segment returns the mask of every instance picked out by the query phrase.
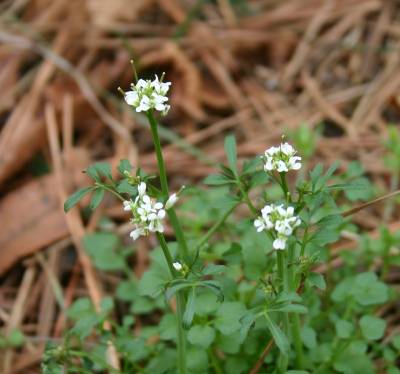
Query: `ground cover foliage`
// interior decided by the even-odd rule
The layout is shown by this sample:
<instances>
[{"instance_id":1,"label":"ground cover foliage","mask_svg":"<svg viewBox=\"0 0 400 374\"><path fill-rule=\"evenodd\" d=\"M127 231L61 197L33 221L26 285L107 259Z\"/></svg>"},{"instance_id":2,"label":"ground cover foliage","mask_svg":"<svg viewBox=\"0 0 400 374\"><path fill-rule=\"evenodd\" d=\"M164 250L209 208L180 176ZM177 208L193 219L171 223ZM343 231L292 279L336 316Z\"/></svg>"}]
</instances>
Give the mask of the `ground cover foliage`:
<instances>
[{"instance_id":1,"label":"ground cover foliage","mask_svg":"<svg viewBox=\"0 0 400 374\"><path fill-rule=\"evenodd\" d=\"M1 4L1 61L0 124L0 220L4 226L0 236L1 313L0 372L60 372L62 367L74 372L176 372L179 341L176 295L183 292L182 325L186 343L186 372L273 372L286 367L289 372L397 373L399 344L398 332L399 230L398 200L394 195L358 210L358 205L397 190L399 181L398 82L398 4L394 1L192 1L112 1L58 1L36 0ZM175 207L191 256L183 258L173 225L166 219L163 233L174 260L180 264L181 278L173 280L155 233L132 244L129 234L133 227L119 200L97 186L91 200L87 197L65 217L60 207L70 193L91 183L90 172L107 185L113 179L125 197L138 194L120 171L128 169L136 176L138 165L154 196L167 203L160 186L159 173L146 117L134 113L117 93L117 86L127 87L133 76L128 62L134 57L140 76L152 79L163 71L173 84L169 101L172 110L158 124L171 191L180 194ZM285 291L277 271L275 241L253 227L264 205L288 203L279 183L267 177L259 158L267 148L289 141L303 158L301 170L287 173L287 182L295 204L302 190L306 200L294 235L302 242L306 225L311 225L304 254L288 264L295 272L296 295ZM299 338L285 327L284 314L300 321ZM248 191L257 214L242 199ZM333 164L335 169L326 181L323 176ZM218 163L225 165L217 176Z\"/></svg>"},{"instance_id":2,"label":"ground cover foliage","mask_svg":"<svg viewBox=\"0 0 400 374\"><path fill-rule=\"evenodd\" d=\"M75 192L64 204L66 213L90 192L90 209L96 209L109 191L122 201L125 210L130 211L134 228L130 235L133 240L155 234L160 245L152 251L150 266L140 279L135 278L128 264L132 249L122 249L117 236L108 232L97 233L84 237L84 246L96 267L104 271L124 272L125 278L117 287L116 298L127 304L127 313L120 314L121 324L114 320L108 329L103 328L114 311L113 298L103 299L97 312L89 299L77 299L67 313L76 322L60 347L48 344L43 365L44 372L99 370L105 369L114 372L223 372L236 373L261 371L279 373L375 372L374 358L383 357L382 368L392 373L398 372L396 347L400 336L390 336L386 344L379 345L385 334L388 321L376 315L379 306L397 298L398 294L373 272L362 256L354 267L354 255L344 260L345 266L339 271L328 268L326 274L312 271L317 264L329 263L330 251L328 245L338 241L341 232L357 230L347 217L376 201L345 211L335 201L364 200L371 190L368 180L352 177L351 170L335 176L338 162L326 169L319 163L306 175L292 179L293 185L289 184L289 176L302 168L303 157L288 142L266 149L265 154L238 165L236 139L231 135L226 137L224 145L227 163L219 165L220 173L208 176L204 182L210 189L193 188L170 195L155 111L166 115L164 102L169 99L158 99L163 86L162 95L167 95L169 85L156 77L154 81L138 80L127 93L121 91L129 105L138 112L146 111L158 161L159 177L148 175L138 167L135 172L128 160L122 160L117 168L123 180L117 181L113 178L110 165L98 163L85 170L95 184ZM132 338L130 328L136 324L135 314L145 317L161 311L157 325L147 326ZM181 226L174 207L181 195L185 195L193 216ZM196 213L201 210L209 223L213 210L216 217L207 232L194 232ZM167 242L164 236L166 211L178 241ZM239 205L246 205L248 213L238 219L231 218ZM111 347L122 361L116 365L106 359ZM99 339L90 351L86 346L88 336L98 335ZM315 135L308 132L302 136L309 149ZM398 242L399 238L381 230L390 244ZM325 279L329 274L329 280L342 276L335 286L328 287ZM386 269L391 258L385 256ZM357 170L361 166L353 163L352 168ZM148 344L156 335L157 341ZM365 255L363 247L358 251Z\"/></svg>"}]
</instances>

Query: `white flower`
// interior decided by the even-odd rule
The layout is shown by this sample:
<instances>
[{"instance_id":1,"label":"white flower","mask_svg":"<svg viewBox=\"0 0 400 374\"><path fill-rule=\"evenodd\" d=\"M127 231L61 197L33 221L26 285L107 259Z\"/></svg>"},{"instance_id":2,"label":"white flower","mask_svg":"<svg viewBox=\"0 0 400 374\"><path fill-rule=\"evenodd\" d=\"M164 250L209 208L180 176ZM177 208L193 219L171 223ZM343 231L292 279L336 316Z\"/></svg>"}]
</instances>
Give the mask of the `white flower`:
<instances>
[{"instance_id":1,"label":"white flower","mask_svg":"<svg viewBox=\"0 0 400 374\"><path fill-rule=\"evenodd\" d=\"M166 203L165 204L165 209L167 210L174 206L177 201L178 201L178 197L176 193L172 193L174 194L170 195Z\"/></svg>"},{"instance_id":2,"label":"white flower","mask_svg":"<svg viewBox=\"0 0 400 374\"><path fill-rule=\"evenodd\" d=\"M254 226L256 227L257 232L259 232L263 231L266 227L264 220L260 219L256 219L254 222Z\"/></svg>"},{"instance_id":3,"label":"white flower","mask_svg":"<svg viewBox=\"0 0 400 374\"><path fill-rule=\"evenodd\" d=\"M286 238L278 238L274 240L273 245L274 249L279 250L284 250L286 245Z\"/></svg>"},{"instance_id":4,"label":"white flower","mask_svg":"<svg viewBox=\"0 0 400 374\"><path fill-rule=\"evenodd\" d=\"M295 153L293 146L286 142L280 145L280 150L285 154L288 156L290 156Z\"/></svg>"},{"instance_id":5,"label":"white flower","mask_svg":"<svg viewBox=\"0 0 400 374\"><path fill-rule=\"evenodd\" d=\"M272 205L266 205L261 211L261 216L254 220L254 225L257 231L257 232L266 231L270 231L274 237L273 248L280 250L285 249L288 237L293 234L294 229L301 224L300 218L294 215L295 213L294 208L291 206L285 207L283 204L279 205L270 204Z\"/></svg>"},{"instance_id":6,"label":"white flower","mask_svg":"<svg viewBox=\"0 0 400 374\"><path fill-rule=\"evenodd\" d=\"M155 92L160 95L163 96L165 96L169 89L169 87L171 84L171 82L163 82L159 81L158 76L155 76L155 78L151 83L152 87L154 87Z\"/></svg>"},{"instance_id":7,"label":"white flower","mask_svg":"<svg viewBox=\"0 0 400 374\"><path fill-rule=\"evenodd\" d=\"M126 211L131 211L132 207L132 201L123 201L123 210Z\"/></svg>"},{"instance_id":8,"label":"white flower","mask_svg":"<svg viewBox=\"0 0 400 374\"><path fill-rule=\"evenodd\" d=\"M266 150L263 157L264 161L264 171L272 171L274 170L280 173L285 173L291 170L299 170L301 167L301 157L296 156L296 151L293 146L288 143L284 143L277 147L273 146Z\"/></svg>"},{"instance_id":9,"label":"white flower","mask_svg":"<svg viewBox=\"0 0 400 374\"><path fill-rule=\"evenodd\" d=\"M139 96L137 92L135 91L129 91L125 93L125 100L129 106L130 105L135 106L135 107L139 105Z\"/></svg>"},{"instance_id":10,"label":"white flower","mask_svg":"<svg viewBox=\"0 0 400 374\"><path fill-rule=\"evenodd\" d=\"M147 186L146 187L146 183L142 182L138 185L138 193L141 198L144 194L145 194Z\"/></svg>"},{"instance_id":11,"label":"white flower","mask_svg":"<svg viewBox=\"0 0 400 374\"><path fill-rule=\"evenodd\" d=\"M129 234L135 241L138 237L147 235L150 232L164 232L164 227L162 222L166 215L164 204L153 199L148 195L146 193L147 188L146 183L142 182L138 186L138 194L134 202L131 201L123 202L124 209L131 210L132 214L131 222L135 225L135 229Z\"/></svg>"},{"instance_id":12,"label":"white flower","mask_svg":"<svg viewBox=\"0 0 400 374\"><path fill-rule=\"evenodd\" d=\"M167 93L171 84L170 82L161 82L157 75L153 81L147 80L139 79L137 83L131 85L131 91L125 92L124 96L127 104L133 106L137 112L146 112L152 109L159 111L164 115L169 111L170 105L167 104L168 100Z\"/></svg>"},{"instance_id":13,"label":"white flower","mask_svg":"<svg viewBox=\"0 0 400 374\"><path fill-rule=\"evenodd\" d=\"M130 236L134 241L138 239L140 236L145 235L145 231L144 228L140 227L137 227L135 230L131 231Z\"/></svg>"},{"instance_id":14,"label":"white flower","mask_svg":"<svg viewBox=\"0 0 400 374\"><path fill-rule=\"evenodd\" d=\"M136 107L136 112L147 111L150 109L151 105L150 100L148 96L144 95L143 97L142 95L139 106Z\"/></svg>"},{"instance_id":15,"label":"white flower","mask_svg":"<svg viewBox=\"0 0 400 374\"><path fill-rule=\"evenodd\" d=\"M181 271L183 268L182 264L179 262L175 262L174 261L173 266L176 271Z\"/></svg>"}]
</instances>

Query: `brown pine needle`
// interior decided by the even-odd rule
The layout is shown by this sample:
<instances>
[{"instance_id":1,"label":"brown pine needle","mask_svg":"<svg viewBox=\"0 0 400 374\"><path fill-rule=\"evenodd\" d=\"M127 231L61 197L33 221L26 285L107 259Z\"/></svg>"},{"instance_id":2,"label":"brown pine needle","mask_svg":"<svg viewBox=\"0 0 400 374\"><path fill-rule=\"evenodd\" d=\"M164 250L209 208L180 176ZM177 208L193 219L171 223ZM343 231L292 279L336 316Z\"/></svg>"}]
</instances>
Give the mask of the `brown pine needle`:
<instances>
[{"instance_id":1,"label":"brown pine needle","mask_svg":"<svg viewBox=\"0 0 400 374\"><path fill-rule=\"evenodd\" d=\"M372 200L366 203L359 205L348 210L342 213L342 217L347 217L352 215L364 209L377 203L385 200L391 198L400 194L400 189L380 197Z\"/></svg>"}]
</instances>

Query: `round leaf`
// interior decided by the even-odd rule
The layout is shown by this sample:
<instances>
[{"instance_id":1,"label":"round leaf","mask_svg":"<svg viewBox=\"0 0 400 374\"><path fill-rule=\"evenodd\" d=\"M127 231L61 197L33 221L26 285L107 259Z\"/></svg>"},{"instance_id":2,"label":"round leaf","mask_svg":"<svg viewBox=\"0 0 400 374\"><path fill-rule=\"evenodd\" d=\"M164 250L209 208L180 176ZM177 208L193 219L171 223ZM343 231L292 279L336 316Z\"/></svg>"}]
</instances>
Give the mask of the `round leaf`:
<instances>
[{"instance_id":1,"label":"round leaf","mask_svg":"<svg viewBox=\"0 0 400 374\"><path fill-rule=\"evenodd\" d=\"M215 332L213 328L209 326L196 325L191 328L188 333L188 339L191 344L206 348L211 345L215 338Z\"/></svg>"},{"instance_id":2,"label":"round leaf","mask_svg":"<svg viewBox=\"0 0 400 374\"><path fill-rule=\"evenodd\" d=\"M382 338L384 334L385 328L386 330L386 321L380 318L370 315L366 315L361 318L360 323L361 330L364 337L369 340L377 340Z\"/></svg>"}]
</instances>

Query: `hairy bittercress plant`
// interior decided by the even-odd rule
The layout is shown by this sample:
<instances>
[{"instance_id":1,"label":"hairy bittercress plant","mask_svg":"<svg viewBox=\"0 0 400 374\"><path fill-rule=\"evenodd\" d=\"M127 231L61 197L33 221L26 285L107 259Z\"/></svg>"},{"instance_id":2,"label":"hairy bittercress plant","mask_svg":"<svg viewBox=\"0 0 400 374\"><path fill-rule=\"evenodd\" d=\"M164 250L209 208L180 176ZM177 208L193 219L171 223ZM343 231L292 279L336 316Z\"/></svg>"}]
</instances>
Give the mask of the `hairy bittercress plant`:
<instances>
[{"instance_id":1,"label":"hairy bittercress plant","mask_svg":"<svg viewBox=\"0 0 400 374\"><path fill-rule=\"evenodd\" d=\"M343 218L332 196L353 186L345 183L330 183L338 165L334 165L325 172L320 164L310 172L308 180L295 177L303 162L293 146L286 142L267 149L263 155L238 165L235 138L229 135L224 142L228 165L220 165L221 172L206 178L205 183L217 188L207 191L191 188L170 194L155 113L166 114L169 109L167 94L171 84L156 76L154 80L136 80L131 91L123 92L126 103L147 116L158 162L158 180L137 168L135 172L127 160L122 160L118 167L120 178L113 178L109 164L99 163L86 169L94 184L75 193L64 203L66 212L91 192L90 208L95 209L108 191L121 201L122 208L130 213L132 226L130 237L135 241L150 235L156 235L160 246L151 252L152 264L139 281L131 271L128 260L132 253L131 249L123 248L118 237L111 233L96 233L85 236L84 247L98 269L122 274L123 279L115 291L115 298L127 306L119 324L112 319L113 300L109 298L103 300L101 313L96 313L89 299L78 299L67 313L77 324L68 332L63 347L48 346L43 365L45 372L80 371L79 367L91 372L106 370L115 373L209 373L256 373L266 363L265 373L329 373L333 372L356 373L359 367L367 373L369 367L364 358L368 341L380 339L387 324L373 316L373 307L388 300L388 287L372 273L348 274L324 299L331 309L328 315L321 312L321 302L315 290L326 291L324 275L312 271L315 264L330 257L328 246L339 238L340 230L348 224ZM105 351L111 343L116 349L122 364L120 370L111 367L105 358ZM342 365L348 358L344 353L347 348L363 363L351 371ZM132 327L143 315L159 319L141 327L135 336ZM177 242L167 241L163 231L168 218ZM246 217L232 219L232 214L239 205L247 206ZM95 331L98 337L95 347L85 346L85 340ZM104 320L112 321L112 330L103 330ZM177 203L185 219L181 222L175 211Z\"/></svg>"}]
</instances>

